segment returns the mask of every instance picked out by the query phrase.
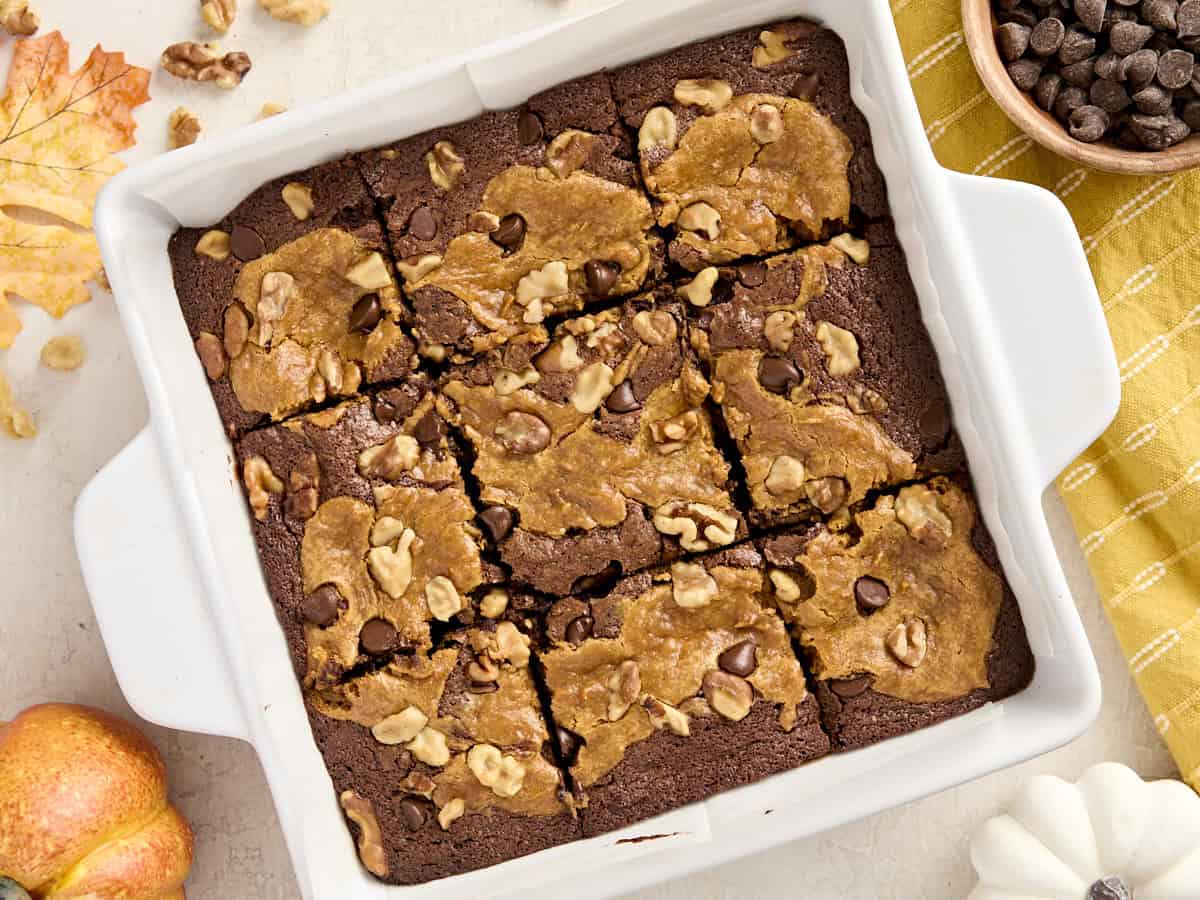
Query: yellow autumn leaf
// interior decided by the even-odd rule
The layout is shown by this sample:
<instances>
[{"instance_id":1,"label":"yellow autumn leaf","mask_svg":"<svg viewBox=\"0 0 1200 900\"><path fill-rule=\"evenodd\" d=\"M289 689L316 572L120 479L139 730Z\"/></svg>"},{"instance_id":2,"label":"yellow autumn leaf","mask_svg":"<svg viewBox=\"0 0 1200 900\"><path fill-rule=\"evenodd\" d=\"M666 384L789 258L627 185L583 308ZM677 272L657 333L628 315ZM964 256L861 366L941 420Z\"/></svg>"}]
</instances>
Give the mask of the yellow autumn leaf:
<instances>
[{"instance_id":1,"label":"yellow autumn leaf","mask_svg":"<svg viewBox=\"0 0 1200 900\"><path fill-rule=\"evenodd\" d=\"M17 42L4 95L0 100L0 349L9 347L22 326L9 301L12 294L35 304L57 318L73 306L91 299L85 282L97 279L101 270L100 255L91 229L94 201L103 184L124 167L113 154L134 145L132 108L147 101L150 71L126 64L122 53L105 53L98 45L80 70L70 72L69 46L58 31L39 38Z\"/></svg>"}]
</instances>

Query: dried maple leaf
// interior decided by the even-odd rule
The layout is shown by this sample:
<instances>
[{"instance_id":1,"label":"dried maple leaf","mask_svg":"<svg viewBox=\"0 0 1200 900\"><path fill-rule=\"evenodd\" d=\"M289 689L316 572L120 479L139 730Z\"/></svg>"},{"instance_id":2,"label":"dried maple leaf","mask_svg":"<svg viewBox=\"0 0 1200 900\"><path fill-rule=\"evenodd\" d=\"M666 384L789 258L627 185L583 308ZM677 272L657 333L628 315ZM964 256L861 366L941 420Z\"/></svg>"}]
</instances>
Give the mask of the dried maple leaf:
<instances>
[{"instance_id":1,"label":"dried maple leaf","mask_svg":"<svg viewBox=\"0 0 1200 900\"><path fill-rule=\"evenodd\" d=\"M97 45L80 71L70 72L69 46L59 32L16 43L5 96L0 99L0 348L9 347L22 326L9 302L9 295L18 295L57 317L91 297L84 282L96 280L101 270L100 255L91 228L93 204L102 185L124 166L112 155L134 144L132 108L147 101L150 71L126 64L122 53L106 53Z\"/></svg>"}]
</instances>

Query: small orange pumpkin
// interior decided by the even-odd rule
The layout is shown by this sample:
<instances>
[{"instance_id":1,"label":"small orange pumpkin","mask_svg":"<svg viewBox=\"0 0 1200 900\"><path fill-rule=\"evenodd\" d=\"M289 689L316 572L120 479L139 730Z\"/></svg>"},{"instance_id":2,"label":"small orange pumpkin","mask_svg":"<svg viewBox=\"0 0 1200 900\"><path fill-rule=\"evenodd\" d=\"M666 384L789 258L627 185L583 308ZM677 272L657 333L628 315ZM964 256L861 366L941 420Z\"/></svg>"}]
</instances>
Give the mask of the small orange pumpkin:
<instances>
[{"instance_id":1,"label":"small orange pumpkin","mask_svg":"<svg viewBox=\"0 0 1200 900\"><path fill-rule=\"evenodd\" d=\"M0 723L0 878L9 878L37 900L84 898L91 900L183 900L183 883L192 863L193 837L189 824L167 799L165 762L147 738L129 723L97 709L69 704L46 704L27 709L9 723Z\"/></svg>"}]
</instances>

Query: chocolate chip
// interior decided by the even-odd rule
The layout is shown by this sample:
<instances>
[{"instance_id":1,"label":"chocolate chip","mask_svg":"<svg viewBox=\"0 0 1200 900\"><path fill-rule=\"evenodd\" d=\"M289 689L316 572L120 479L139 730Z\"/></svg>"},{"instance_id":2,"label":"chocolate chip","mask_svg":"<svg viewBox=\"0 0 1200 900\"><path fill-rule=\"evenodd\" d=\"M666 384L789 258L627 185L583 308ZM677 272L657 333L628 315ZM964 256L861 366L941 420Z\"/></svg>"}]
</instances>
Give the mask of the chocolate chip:
<instances>
[{"instance_id":1,"label":"chocolate chip","mask_svg":"<svg viewBox=\"0 0 1200 900\"><path fill-rule=\"evenodd\" d=\"M396 629L390 622L381 618L373 618L364 624L360 631L360 639L363 649L371 655L381 655L396 649L397 635Z\"/></svg>"},{"instance_id":2,"label":"chocolate chip","mask_svg":"<svg viewBox=\"0 0 1200 900\"><path fill-rule=\"evenodd\" d=\"M517 122L518 137L521 143L526 146L535 144L541 141L544 135L544 128L540 117L534 112L526 110L519 115Z\"/></svg>"},{"instance_id":3,"label":"chocolate chip","mask_svg":"<svg viewBox=\"0 0 1200 900\"><path fill-rule=\"evenodd\" d=\"M562 761L568 766L574 765L579 751L584 742L581 736L561 726L556 727L556 736Z\"/></svg>"},{"instance_id":4,"label":"chocolate chip","mask_svg":"<svg viewBox=\"0 0 1200 900\"><path fill-rule=\"evenodd\" d=\"M1043 63L1032 59L1020 59L1007 65L1007 70L1011 78L1018 88L1024 91L1032 91L1042 73Z\"/></svg>"},{"instance_id":5,"label":"chocolate chip","mask_svg":"<svg viewBox=\"0 0 1200 900\"><path fill-rule=\"evenodd\" d=\"M377 326L381 319L383 310L377 293L368 293L359 299L352 308L349 315L348 328L351 333L368 334Z\"/></svg>"},{"instance_id":6,"label":"chocolate chip","mask_svg":"<svg viewBox=\"0 0 1200 900\"><path fill-rule=\"evenodd\" d=\"M518 410L512 410L500 418L494 429L494 435L504 448L513 454L530 455L539 453L549 445L552 435L549 426L537 415Z\"/></svg>"},{"instance_id":7,"label":"chocolate chip","mask_svg":"<svg viewBox=\"0 0 1200 900\"><path fill-rule=\"evenodd\" d=\"M1089 58L1063 67L1059 72L1066 82L1087 90L1095 79L1094 70L1094 60Z\"/></svg>"},{"instance_id":8,"label":"chocolate chip","mask_svg":"<svg viewBox=\"0 0 1200 900\"><path fill-rule=\"evenodd\" d=\"M1175 31L1177 27L1177 13L1180 5L1174 0L1145 0L1141 7L1142 18L1147 24L1161 31Z\"/></svg>"},{"instance_id":9,"label":"chocolate chip","mask_svg":"<svg viewBox=\"0 0 1200 900\"><path fill-rule=\"evenodd\" d=\"M1153 116L1137 114L1130 117L1130 125L1134 133L1145 148L1151 150L1161 150L1170 147L1186 138L1192 132L1187 123L1172 114Z\"/></svg>"},{"instance_id":10,"label":"chocolate chip","mask_svg":"<svg viewBox=\"0 0 1200 900\"><path fill-rule=\"evenodd\" d=\"M581 576L572 583L569 593L574 595L590 593L596 594L609 592L623 574L623 567L620 562L612 561L599 571Z\"/></svg>"},{"instance_id":11,"label":"chocolate chip","mask_svg":"<svg viewBox=\"0 0 1200 900\"><path fill-rule=\"evenodd\" d=\"M505 250L506 255L516 252L522 246L526 232L526 221L521 215L513 213L503 217L495 231L491 232L490 239Z\"/></svg>"},{"instance_id":12,"label":"chocolate chip","mask_svg":"<svg viewBox=\"0 0 1200 900\"><path fill-rule=\"evenodd\" d=\"M578 645L591 636L594 628L594 619L591 615L585 614L574 618L567 624L564 634L566 640L572 644Z\"/></svg>"},{"instance_id":13,"label":"chocolate chip","mask_svg":"<svg viewBox=\"0 0 1200 900\"><path fill-rule=\"evenodd\" d=\"M1140 150L1144 149L1140 141L1132 129L1125 123L1117 133L1115 139L1116 143L1123 148L1135 150Z\"/></svg>"},{"instance_id":14,"label":"chocolate chip","mask_svg":"<svg viewBox=\"0 0 1200 900\"><path fill-rule=\"evenodd\" d=\"M1151 27L1132 21L1116 22L1110 31L1109 39L1112 50L1122 56L1127 56L1143 48L1154 32Z\"/></svg>"},{"instance_id":15,"label":"chocolate chip","mask_svg":"<svg viewBox=\"0 0 1200 900\"><path fill-rule=\"evenodd\" d=\"M416 831L423 827L428 817L428 803L407 797L399 802L398 807L402 820L409 831Z\"/></svg>"},{"instance_id":16,"label":"chocolate chip","mask_svg":"<svg viewBox=\"0 0 1200 900\"><path fill-rule=\"evenodd\" d=\"M1096 49L1096 39L1074 25L1066 31L1063 42L1058 52L1058 61L1064 65L1069 65L1092 56Z\"/></svg>"},{"instance_id":17,"label":"chocolate chip","mask_svg":"<svg viewBox=\"0 0 1200 900\"><path fill-rule=\"evenodd\" d=\"M1091 32L1098 33L1102 30L1108 0L1075 0L1074 5L1075 12L1081 23Z\"/></svg>"},{"instance_id":18,"label":"chocolate chip","mask_svg":"<svg viewBox=\"0 0 1200 900\"><path fill-rule=\"evenodd\" d=\"M724 671L743 678L752 674L757 669L756 650L755 641L747 639L730 646L717 657L718 666Z\"/></svg>"},{"instance_id":19,"label":"chocolate chip","mask_svg":"<svg viewBox=\"0 0 1200 900\"><path fill-rule=\"evenodd\" d=\"M1063 84L1062 78L1056 73L1045 73L1040 78L1033 92L1036 101L1041 108L1048 111L1052 109Z\"/></svg>"},{"instance_id":20,"label":"chocolate chip","mask_svg":"<svg viewBox=\"0 0 1200 900\"><path fill-rule=\"evenodd\" d=\"M266 252L264 239L254 230L244 225L235 225L232 229L230 236L230 245L232 254L239 260L243 262L249 262L259 258Z\"/></svg>"},{"instance_id":21,"label":"chocolate chip","mask_svg":"<svg viewBox=\"0 0 1200 900\"><path fill-rule=\"evenodd\" d=\"M1171 90L1178 90L1189 84L1192 78L1195 57L1191 52L1178 49L1166 51L1159 59L1157 70L1157 80L1163 86Z\"/></svg>"},{"instance_id":22,"label":"chocolate chip","mask_svg":"<svg viewBox=\"0 0 1200 900\"><path fill-rule=\"evenodd\" d=\"M637 401L630 380L625 380L616 386L605 402L606 409L613 413L620 414L633 412L642 408L642 404Z\"/></svg>"},{"instance_id":23,"label":"chocolate chip","mask_svg":"<svg viewBox=\"0 0 1200 900\"><path fill-rule=\"evenodd\" d=\"M505 539L513 530L514 518L512 511L504 506L495 505L485 509L479 514L479 518L494 543L498 543Z\"/></svg>"},{"instance_id":24,"label":"chocolate chip","mask_svg":"<svg viewBox=\"0 0 1200 900\"><path fill-rule=\"evenodd\" d=\"M467 686L467 692L479 695L493 693L499 689L499 685L496 681L482 682L470 681Z\"/></svg>"},{"instance_id":25,"label":"chocolate chip","mask_svg":"<svg viewBox=\"0 0 1200 900\"><path fill-rule=\"evenodd\" d=\"M1188 0L1179 7L1177 14L1177 36L1181 39L1200 36L1200 0Z\"/></svg>"},{"instance_id":26,"label":"chocolate chip","mask_svg":"<svg viewBox=\"0 0 1200 900\"><path fill-rule=\"evenodd\" d=\"M1010 10L1001 11L998 15L999 20L1005 23L1015 23L1031 29L1036 26L1039 20L1037 13L1025 7L1018 7Z\"/></svg>"},{"instance_id":27,"label":"chocolate chip","mask_svg":"<svg viewBox=\"0 0 1200 900\"><path fill-rule=\"evenodd\" d=\"M432 240L437 234L437 222L432 210L426 206L421 206L414 210L409 219L408 226L408 233L415 238L422 241Z\"/></svg>"},{"instance_id":28,"label":"chocolate chip","mask_svg":"<svg viewBox=\"0 0 1200 900\"><path fill-rule=\"evenodd\" d=\"M999 26L996 30L997 45L1001 56L1006 62L1012 62L1021 58L1029 47L1033 29L1025 25L1015 22L1009 22Z\"/></svg>"},{"instance_id":29,"label":"chocolate chip","mask_svg":"<svg viewBox=\"0 0 1200 900\"><path fill-rule=\"evenodd\" d=\"M1117 876L1110 876L1095 882L1089 887L1087 896L1084 900L1133 900L1133 894L1121 878Z\"/></svg>"},{"instance_id":30,"label":"chocolate chip","mask_svg":"<svg viewBox=\"0 0 1200 900\"><path fill-rule=\"evenodd\" d=\"M1151 84L1134 94L1133 99L1139 112L1149 115L1163 115L1170 111L1172 103L1172 94L1157 84Z\"/></svg>"},{"instance_id":31,"label":"chocolate chip","mask_svg":"<svg viewBox=\"0 0 1200 900\"><path fill-rule=\"evenodd\" d=\"M1109 126L1110 120L1107 112L1099 107L1093 105L1081 106L1072 112L1069 119L1069 131L1072 137L1079 141L1090 143L1101 139Z\"/></svg>"},{"instance_id":32,"label":"chocolate chip","mask_svg":"<svg viewBox=\"0 0 1200 900\"><path fill-rule=\"evenodd\" d=\"M421 445L439 444L442 434L442 425L440 417L435 411L431 410L418 421L411 434Z\"/></svg>"},{"instance_id":33,"label":"chocolate chip","mask_svg":"<svg viewBox=\"0 0 1200 900\"><path fill-rule=\"evenodd\" d=\"M619 263L601 260L589 260L584 265L585 280L590 294L598 298L606 297L612 290L619 278L622 270Z\"/></svg>"},{"instance_id":34,"label":"chocolate chip","mask_svg":"<svg viewBox=\"0 0 1200 900\"><path fill-rule=\"evenodd\" d=\"M1061 120L1066 121L1074 110L1087 104L1088 100L1087 92L1074 85L1065 85L1059 93L1054 105L1054 114Z\"/></svg>"},{"instance_id":35,"label":"chocolate chip","mask_svg":"<svg viewBox=\"0 0 1200 900\"><path fill-rule=\"evenodd\" d=\"M1119 81L1123 79L1121 74L1123 58L1112 51L1107 51L1095 59L1094 70L1096 77L1112 81Z\"/></svg>"},{"instance_id":36,"label":"chocolate chip","mask_svg":"<svg viewBox=\"0 0 1200 900\"><path fill-rule=\"evenodd\" d=\"M1089 94L1092 104L1110 113L1117 113L1130 105L1131 100L1124 86L1117 82L1100 79L1092 84Z\"/></svg>"},{"instance_id":37,"label":"chocolate chip","mask_svg":"<svg viewBox=\"0 0 1200 900\"><path fill-rule=\"evenodd\" d=\"M1172 49L1177 49L1179 45L1177 40L1174 35L1163 31L1157 31L1147 42L1145 49L1151 49L1160 55Z\"/></svg>"},{"instance_id":38,"label":"chocolate chip","mask_svg":"<svg viewBox=\"0 0 1200 900\"><path fill-rule=\"evenodd\" d=\"M760 286L765 282L767 275L767 265L762 262L740 264L736 269L737 279L744 287L752 289Z\"/></svg>"},{"instance_id":39,"label":"chocolate chip","mask_svg":"<svg viewBox=\"0 0 1200 900\"><path fill-rule=\"evenodd\" d=\"M819 92L820 86L820 78L818 73L802 73L793 84L790 93L793 98L811 102Z\"/></svg>"},{"instance_id":40,"label":"chocolate chip","mask_svg":"<svg viewBox=\"0 0 1200 900\"><path fill-rule=\"evenodd\" d=\"M400 414L398 408L391 402L382 398L377 398L374 403L373 411L376 421L382 424L390 424L395 422Z\"/></svg>"},{"instance_id":41,"label":"chocolate chip","mask_svg":"<svg viewBox=\"0 0 1200 900\"><path fill-rule=\"evenodd\" d=\"M1117 23L1125 21L1136 21L1138 17L1136 12L1126 9L1114 8L1110 8L1105 11L1102 30L1108 32Z\"/></svg>"},{"instance_id":42,"label":"chocolate chip","mask_svg":"<svg viewBox=\"0 0 1200 900\"><path fill-rule=\"evenodd\" d=\"M330 584L319 586L314 592L305 596L301 604L300 610L304 620L324 628L329 625L337 618L341 602L341 596L335 587Z\"/></svg>"},{"instance_id":43,"label":"chocolate chip","mask_svg":"<svg viewBox=\"0 0 1200 900\"><path fill-rule=\"evenodd\" d=\"M1049 17L1040 22L1032 31L1029 38L1029 47L1037 54L1041 56L1049 56L1057 52L1062 45L1066 32L1066 27L1059 18Z\"/></svg>"},{"instance_id":44,"label":"chocolate chip","mask_svg":"<svg viewBox=\"0 0 1200 900\"><path fill-rule=\"evenodd\" d=\"M721 273L714 284L710 302L714 304L719 304L727 302L732 299L734 293L732 281L725 273Z\"/></svg>"},{"instance_id":45,"label":"chocolate chip","mask_svg":"<svg viewBox=\"0 0 1200 900\"><path fill-rule=\"evenodd\" d=\"M794 387L800 384L802 380L802 375L795 365L788 360L777 356L765 356L760 363L758 377L761 385L769 391L786 395Z\"/></svg>"},{"instance_id":46,"label":"chocolate chip","mask_svg":"<svg viewBox=\"0 0 1200 900\"><path fill-rule=\"evenodd\" d=\"M855 581L854 588L854 594L858 610L864 616L869 615L885 607L890 600L890 590L884 582L871 576L862 576Z\"/></svg>"},{"instance_id":47,"label":"chocolate chip","mask_svg":"<svg viewBox=\"0 0 1200 900\"><path fill-rule=\"evenodd\" d=\"M1183 106L1181 114L1182 119L1188 127L1194 131L1200 130L1200 100L1190 100Z\"/></svg>"},{"instance_id":48,"label":"chocolate chip","mask_svg":"<svg viewBox=\"0 0 1200 900\"><path fill-rule=\"evenodd\" d=\"M1158 55L1153 49L1142 49L1128 56L1122 61L1120 76L1136 89L1152 82L1156 75L1158 67Z\"/></svg>"},{"instance_id":49,"label":"chocolate chip","mask_svg":"<svg viewBox=\"0 0 1200 900\"><path fill-rule=\"evenodd\" d=\"M833 680L828 683L831 691L837 696L843 699L851 699L859 696L866 692L872 682L871 675L861 675L844 679Z\"/></svg>"}]
</instances>

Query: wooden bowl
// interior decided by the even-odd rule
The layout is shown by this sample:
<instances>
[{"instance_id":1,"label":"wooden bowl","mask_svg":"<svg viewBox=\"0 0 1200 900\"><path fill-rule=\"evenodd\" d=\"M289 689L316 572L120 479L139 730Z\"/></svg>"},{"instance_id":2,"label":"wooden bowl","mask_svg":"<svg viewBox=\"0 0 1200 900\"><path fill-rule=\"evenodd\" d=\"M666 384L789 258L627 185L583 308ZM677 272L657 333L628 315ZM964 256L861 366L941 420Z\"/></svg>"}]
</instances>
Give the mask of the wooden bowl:
<instances>
[{"instance_id":1,"label":"wooden bowl","mask_svg":"<svg viewBox=\"0 0 1200 900\"><path fill-rule=\"evenodd\" d=\"M1021 91L1012 81L999 54L994 35L996 24L990 0L962 0L963 31L966 44L983 84L1008 117L1034 141L1055 153L1089 167L1113 173L1140 175L1177 172L1200 166L1200 132L1179 143L1163 151L1140 151L1123 148L1107 140L1089 144L1074 139L1057 119L1039 107L1030 95Z\"/></svg>"}]
</instances>

